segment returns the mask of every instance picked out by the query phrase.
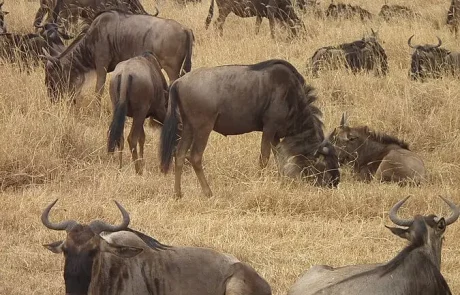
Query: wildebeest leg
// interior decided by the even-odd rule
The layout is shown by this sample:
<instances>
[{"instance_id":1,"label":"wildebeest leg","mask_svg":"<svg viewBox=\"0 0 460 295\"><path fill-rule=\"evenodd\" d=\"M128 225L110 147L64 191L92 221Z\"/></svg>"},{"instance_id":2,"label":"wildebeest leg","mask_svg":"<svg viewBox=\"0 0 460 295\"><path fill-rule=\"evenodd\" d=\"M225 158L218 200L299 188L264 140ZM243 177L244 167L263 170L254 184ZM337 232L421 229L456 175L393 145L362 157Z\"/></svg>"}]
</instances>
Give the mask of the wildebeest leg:
<instances>
[{"instance_id":1,"label":"wildebeest leg","mask_svg":"<svg viewBox=\"0 0 460 295\"><path fill-rule=\"evenodd\" d=\"M255 34L258 34L260 30L260 27L263 19L262 18L260 15L257 15L256 18L255 30Z\"/></svg>"},{"instance_id":2,"label":"wildebeest leg","mask_svg":"<svg viewBox=\"0 0 460 295\"><path fill-rule=\"evenodd\" d=\"M140 175L142 174L142 169L141 164L138 160L137 145L141 136L142 133L144 133L143 129L143 125L145 116L140 115L138 116L133 116L133 123L128 137L128 141L130 149L132 155L132 159L134 163L135 167L136 173Z\"/></svg>"},{"instance_id":3,"label":"wildebeest leg","mask_svg":"<svg viewBox=\"0 0 460 295\"><path fill-rule=\"evenodd\" d=\"M119 169L123 168L122 167L122 160L124 145L124 136L122 135L120 139L119 146L118 144L119 156Z\"/></svg>"},{"instance_id":4,"label":"wildebeest leg","mask_svg":"<svg viewBox=\"0 0 460 295\"><path fill-rule=\"evenodd\" d=\"M272 12L269 12L269 17L268 15L269 23L270 31L272 39L276 38L275 37L275 20L274 16Z\"/></svg>"},{"instance_id":5,"label":"wildebeest leg","mask_svg":"<svg viewBox=\"0 0 460 295\"><path fill-rule=\"evenodd\" d=\"M261 145L261 152L259 160L259 164L262 169L266 167L268 163L270 155L272 143L275 143L275 135L273 131L269 130L267 129L269 128L264 128L262 136Z\"/></svg>"},{"instance_id":6,"label":"wildebeest leg","mask_svg":"<svg viewBox=\"0 0 460 295\"><path fill-rule=\"evenodd\" d=\"M205 196L210 197L212 196L212 192L208 184L203 171L202 163L202 159L204 151L206 147L209 136L213 128L212 124L211 126L203 126L195 131L193 137L193 143L191 151L190 160L196 174L200 183L202 190Z\"/></svg>"},{"instance_id":7,"label":"wildebeest leg","mask_svg":"<svg viewBox=\"0 0 460 295\"><path fill-rule=\"evenodd\" d=\"M139 143L139 152L141 160L140 159L141 170L143 170L145 165L144 154L145 135L145 132L143 126L142 127L140 132Z\"/></svg>"},{"instance_id":8,"label":"wildebeest leg","mask_svg":"<svg viewBox=\"0 0 460 295\"><path fill-rule=\"evenodd\" d=\"M231 10L229 9L219 9L219 15L214 24L217 29L219 30L219 35L222 36L223 36L223 26L226 19Z\"/></svg>"},{"instance_id":9,"label":"wildebeest leg","mask_svg":"<svg viewBox=\"0 0 460 295\"><path fill-rule=\"evenodd\" d=\"M42 22L44 17L47 12L47 7L41 5L36 14L33 25L34 25L34 27L40 26ZM35 29L38 30L38 28Z\"/></svg>"},{"instance_id":10,"label":"wildebeest leg","mask_svg":"<svg viewBox=\"0 0 460 295\"><path fill-rule=\"evenodd\" d=\"M101 105L101 98L104 91L104 87L106 80L106 71L104 67L97 67L96 71L97 79L95 91L96 91L96 95L99 105Z\"/></svg>"},{"instance_id":11,"label":"wildebeest leg","mask_svg":"<svg viewBox=\"0 0 460 295\"><path fill-rule=\"evenodd\" d=\"M192 144L193 140L193 135L191 126L188 122L184 122L180 140L177 147L176 151L175 160L175 193L177 198L181 198L182 194L181 193L181 177L184 163L185 163L186 154Z\"/></svg>"}]
</instances>

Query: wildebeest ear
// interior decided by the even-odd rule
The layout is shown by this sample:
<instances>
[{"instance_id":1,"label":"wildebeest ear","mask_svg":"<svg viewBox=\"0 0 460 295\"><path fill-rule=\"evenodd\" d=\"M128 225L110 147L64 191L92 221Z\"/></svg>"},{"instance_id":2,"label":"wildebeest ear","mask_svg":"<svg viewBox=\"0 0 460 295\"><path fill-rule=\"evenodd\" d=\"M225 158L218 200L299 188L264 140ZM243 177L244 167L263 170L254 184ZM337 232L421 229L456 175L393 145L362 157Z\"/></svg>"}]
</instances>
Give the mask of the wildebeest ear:
<instances>
[{"instance_id":1,"label":"wildebeest ear","mask_svg":"<svg viewBox=\"0 0 460 295\"><path fill-rule=\"evenodd\" d=\"M340 127L347 127L348 125L348 121L347 114L345 111L342 115L342 117L340 123Z\"/></svg>"},{"instance_id":2,"label":"wildebeest ear","mask_svg":"<svg viewBox=\"0 0 460 295\"><path fill-rule=\"evenodd\" d=\"M44 244L43 246L52 252L56 254L59 254L63 252L63 249L64 241L58 241L48 244Z\"/></svg>"},{"instance_id":3,"label":"wildebeest ear","mask_svg":"<svg viewBox=\"0 0 460 295\"><path fill-rule=\"evenodd\" d=\"M392 227L384 226L387 228L394 234L402 238L410 241L410 234L408 229L407 229Z\"/></svg>"},{"instance_id":4,"label":"wildebeest ear","mask_svg":"<svg viewBox=\"0 0 460 295\"><path fill-rule=\"evenodd\" d=\"M100 248L102 252L108 252L114 255L124 258L131 258L139 254L144 250L141 248L126 246L117 245L115 244L111 244L105 241L102 241L100 245L101 248Z\"/></svg>"}]
</instances>

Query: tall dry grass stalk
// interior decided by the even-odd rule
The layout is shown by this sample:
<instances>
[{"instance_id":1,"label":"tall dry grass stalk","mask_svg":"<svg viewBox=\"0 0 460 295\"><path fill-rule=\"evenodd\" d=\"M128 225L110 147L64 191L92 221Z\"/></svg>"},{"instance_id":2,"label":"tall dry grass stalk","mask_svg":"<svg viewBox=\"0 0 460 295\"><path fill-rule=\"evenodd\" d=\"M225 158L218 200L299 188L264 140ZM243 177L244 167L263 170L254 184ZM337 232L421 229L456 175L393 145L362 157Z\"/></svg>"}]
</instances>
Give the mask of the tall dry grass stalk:
<instances>
[{"instance_id":1,"label":"tall dry grass stalk","mask_svg":"<svg viewBox=\"0 0 460 295\"><path fill-rule=\"evenodd\" d=\"M306 77L307 81L316 87L327 131L338 125L342 111L348 111L352 124L366 124L375 129L398 136L411 144L412 149L424 157L430 181L419 188L402 188L395 185L357 182L347 168L342 169L343 180L337 190L322 189L302 183L279 183L273 162L261 175L257 167L260 144L260 133L226 137L213 133L205 153L205 169L215 196L209 199L203 197L193 170L187 166L183 178L185 198L173 201L173 175L160 175L158 164L158 131L147 130L145 176L136 176L127 149L124 153L124 168L119 172L117 162L106 154L106 134L111 115L107 111L101 116L93 104L93 84L76 108L67 103L51 104L46 96L43 68L28 74L19 73L13 65L1 64L0 71L0 179L1 183L0 218L0 294L63 294L62 258L51 254L40 245L65 238L64 234L45 229L39 218L42 209L55 198L61 198L52 215L52 220L71 218L86 222L99 217L114 223L121 217L112 200L119 200L131 213L132 227L150 234L166 244L204 246L232 254L252 265L268 280L276 294L284 294L300 274L314 264L339 265L388 261L406 244L384 228L389 208L398 200L408 195L413 195L403 212L406 217L426 213L447 214L446 206L436 197L441 194L459 204L460 158L459 82L455 79L431 80L426 83L411 82L407 76L411 51L406 44L408 37L415 33L414 42L434 43L438 34L450 50L460 50L458 44L443 24L449 1L419 0L411 4L423 17L413 22L404 21L388 24L377 20L364 24L358 21L332 21L315 19L308 15L302 15L308 31L305 39L287 40L279 29L275 42L269 38L268 21L264 20L260 34L254 35L255 19L228 18L224 28L224 37L219 39L213 30L203 30L209 4L209 0L182 8L164 0L159 4L162 17L175 19L193 29L196 37L192 67L253 63L271 58L289 59ZM313 80L306 71L307 61L318 47L352 41L370 32L370 28L378 30L389 58L390 72L384 79L369 75L351 75L343 71L327 72ZM460 292L459 247L460 227L458 223L448 227L442 258L442 271L455 294ZM11 31L30 32L38 1L6 1L4 9L11 12L6 18ZM360 0L356 2L376 15L383 3ZM110 110L107 92L104 98L104 110ZM153 2L143 1L148 11L153 11Z\"/></svg>"}]
</instances>

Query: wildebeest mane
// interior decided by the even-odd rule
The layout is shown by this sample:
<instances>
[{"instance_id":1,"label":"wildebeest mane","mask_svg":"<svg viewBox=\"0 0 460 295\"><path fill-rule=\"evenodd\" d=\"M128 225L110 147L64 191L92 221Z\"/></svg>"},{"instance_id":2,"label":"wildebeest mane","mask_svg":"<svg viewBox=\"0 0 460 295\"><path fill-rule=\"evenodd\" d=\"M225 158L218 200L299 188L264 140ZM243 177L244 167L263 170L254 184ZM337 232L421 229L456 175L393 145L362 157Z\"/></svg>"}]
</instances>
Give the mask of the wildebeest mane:
<instances>
[{"instance_id":1,"label":"wildebeest mane","mask_svg":"<svg viewBox=\"0 0 460 295\"><path fill-rule=\"evenodd\" d=\"M288 62L284 60L278 59L270 59L272 60L267 60L256 64L250 65L246 65L248 66L250 70L256 71L260 71L268 67L279 64L283 65L289 68L295 75L298 78L302 85L305 85L305 81L304 77L300 74L294 66Z\"/></svg>"},{"instance_id":2,"label":"wildebeest mane","mask_svg":"<svg viewBox=\"0 0 460 295\"><path fill-rule=\"evenodd\" d=\"M134 14L130 11L125 9L123 9L119 7L116 6L112 7L107 7L94 13L94 17L93 15L88 21L91 23L99 16L102 14L109 12L115 12L126 15L132 15Z\"/></svg>"},{"instance_id":3,"label":"wildebeest mane","mask_svg":"<svg viewBox=\"0 0 460 295\"><path fill-rule=\"evenodd\" d=\"M92 59L93 53L91 49L86 46L86 37L87 35L85 30L79 34L74 40L57 58L61 61L72 62L72 69L74 67L80 71L85 72L95 68Z\"/></svg>"},{"instance_id":4,"label":"wildebeest mane","mask_svg":"<svg viewBox=\"0 0 460 295\"><path fill-rule=\"evenodd\" d=\"M362 126L354 128L353 129L378 142L384 144L395 144L401 147L401 148L409 150L409 146L406 142L395 137L384 133L376 132L371 130L366 126Z\"/></svg>"}]
</instances>

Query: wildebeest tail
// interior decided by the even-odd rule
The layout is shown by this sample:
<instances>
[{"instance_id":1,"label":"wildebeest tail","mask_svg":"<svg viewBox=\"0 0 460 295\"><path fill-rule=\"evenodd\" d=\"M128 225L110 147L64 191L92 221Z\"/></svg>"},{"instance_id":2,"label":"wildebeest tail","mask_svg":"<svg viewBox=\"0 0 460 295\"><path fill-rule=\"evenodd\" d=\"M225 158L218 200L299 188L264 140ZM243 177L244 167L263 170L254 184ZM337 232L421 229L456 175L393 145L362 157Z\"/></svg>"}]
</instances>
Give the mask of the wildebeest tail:
<instances>
[{"instance_id":1,"label":"wildebeest tail","mask_svg":"<svg viewBox=\"0 0 460 295\"><path fill-rule=\"evenodd\" d=\"M118 75L116 95L117 95L117 101L109 131L108 142L108 152L111 153L115 151L115 147L122 145L121 138L123 133L127 112L127 105L131 88L132 82L132 76L128 74L127 81L123 81L124 76Z\"/></svg>"},{"instance_id":2,"label":"wildebeest tail","mask_svg":"<svg viewBox=\"0 0 460 295\"><path fill-rule=\"evenodd\" d=\"M205 28L208 29L209 25L211 22L213 16L214 6L214 0L211 0L211 2L209 10L208 15L205 22Z\"/></svg>"},{"instance_id":3,"label":"wildebeest tail","mask_svg":"<svg viewBox=\"0 0 460 295\"><path fill-rule=\"evenodd\" d=\"M184 62L183 71L181 72L181 76L186 73L190 72L192 67L192 56L194 40L195 39L194 36L193 31L190 29L186 30L186 32L187 37L186 38L187 46L187 50Z\"/></svg>"},{"instance_id":4,"label":"wildebeest tail","mask_svg":"<svg viewBox=\"0 0 460 295\"><path fill-rule=\"evenodd\" d=\"M166 116L161 133L160 142L161 171L166 174L169 170L175 148L177 144L179 127L178 106L178 96L177 83L173 83L170 88L169 93L169 103L167 112Z\"/></svg>"}]
</instances>

